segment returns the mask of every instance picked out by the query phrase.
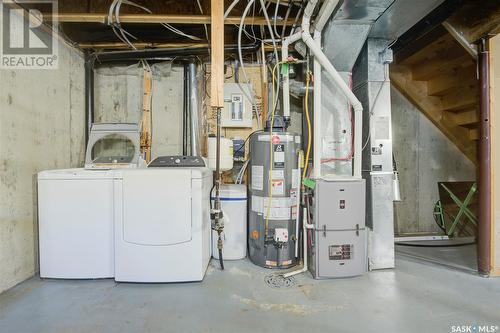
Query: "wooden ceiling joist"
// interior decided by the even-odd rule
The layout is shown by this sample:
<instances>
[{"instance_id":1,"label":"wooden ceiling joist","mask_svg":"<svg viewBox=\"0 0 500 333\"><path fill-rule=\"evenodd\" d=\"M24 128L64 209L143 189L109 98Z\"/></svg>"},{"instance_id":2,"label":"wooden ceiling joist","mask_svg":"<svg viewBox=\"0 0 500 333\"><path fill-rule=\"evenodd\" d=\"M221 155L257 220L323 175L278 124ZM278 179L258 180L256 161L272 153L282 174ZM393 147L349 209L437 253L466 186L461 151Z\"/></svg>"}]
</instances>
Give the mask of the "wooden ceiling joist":
<instances>
[{"instance_id":1,"label":"wooden ceiling joist","mask_svg":"<svg viewBox=\"0 0 500 333\"><path fill-rule=\"evenodd\" d=\"M210 24L211 22L211 15L166 15L144 14L124 14L119 17L121 23L128 24L158 24L162 23L175 24L197 25ZM107 24L108 19L108 15L104 13L59 13L54 15L44 14L44 18L49 21L57 20L60 23L96 23ZM266 21L264 17L247 17L244 21L246 25L265 25ZM236 16L230 16L225 19L224 24L229 25L240 24L241 18ZM285 23L282 19L277 19L276 24L281 26Z\"/></svg>"}]
</instances>

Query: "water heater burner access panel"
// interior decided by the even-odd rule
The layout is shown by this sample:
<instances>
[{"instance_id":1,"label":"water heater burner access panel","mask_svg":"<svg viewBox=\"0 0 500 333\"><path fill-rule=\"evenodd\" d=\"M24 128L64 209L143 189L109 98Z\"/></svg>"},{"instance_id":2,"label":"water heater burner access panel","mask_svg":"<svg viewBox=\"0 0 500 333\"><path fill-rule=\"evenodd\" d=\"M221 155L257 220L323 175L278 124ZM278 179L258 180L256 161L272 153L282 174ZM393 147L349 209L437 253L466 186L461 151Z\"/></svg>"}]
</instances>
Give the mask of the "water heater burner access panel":
<instances>
[{"instance_id":1,"label":"water heater burner access panel","mask_svg":"<svg viewBox=\"0 0 500 333\"><path fill-rule=\"evenodd\" d=\"M206 166L204 161L201 157L195 156L160 156L153 160L147 167L204 167Z\"/></svg>"}]
</instances>

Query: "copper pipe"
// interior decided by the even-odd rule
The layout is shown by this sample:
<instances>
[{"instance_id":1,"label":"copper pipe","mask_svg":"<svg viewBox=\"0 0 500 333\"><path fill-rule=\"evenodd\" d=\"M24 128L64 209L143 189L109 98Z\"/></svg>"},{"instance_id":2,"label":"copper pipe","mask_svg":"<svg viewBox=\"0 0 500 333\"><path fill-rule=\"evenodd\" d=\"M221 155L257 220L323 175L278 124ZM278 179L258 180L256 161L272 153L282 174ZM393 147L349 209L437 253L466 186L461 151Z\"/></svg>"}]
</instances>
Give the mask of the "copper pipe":
<instances>
[{"instance_id":1,"label":"copper pipe","mask_svg":"<svg viewBox=\"0 0 500 333\"><path fill-rule=\"evenodd\" d=\"M491 265L491 192L491 154L490 131L490 106L489 61L488 38L482 38L479 47L479 72L480 94L480 129L479 152L479 176L478 180L479 194L479 212L478 235L478 270L480 275L485 276L489 276Z\"/></svg>"}]
</instances>

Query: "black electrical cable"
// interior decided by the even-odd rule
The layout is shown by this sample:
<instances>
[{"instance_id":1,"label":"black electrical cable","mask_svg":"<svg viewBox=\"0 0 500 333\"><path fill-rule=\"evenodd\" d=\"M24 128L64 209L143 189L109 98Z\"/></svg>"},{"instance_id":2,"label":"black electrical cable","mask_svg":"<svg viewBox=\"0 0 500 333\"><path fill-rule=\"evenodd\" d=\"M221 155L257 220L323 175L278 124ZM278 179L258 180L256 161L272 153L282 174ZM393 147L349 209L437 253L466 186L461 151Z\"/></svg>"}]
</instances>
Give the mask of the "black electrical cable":
<instances>
[{"instance_id":1,"label":"black electrical cable","mask_svg":"<svg viewBox=\"0 0 500 333\"><path fill-rule=\"evenodd\" d=\"M210 207L211 211L213 209L212 200L212 194L215 187L215 183L214 183L210 191L209 197Z\"/></svg>"},{"instance_id":2,"label":"black electrical cable","mask_svg":"<svg viewBox=\"0 0 500 333\"><path fill-rule=\"evenodd\" d=\"M263 130L257 130L249 134L249 136L245 139L243 144L236 150L233 153L234 156L234 153L241 151L245 146L247 142L253 134L260 132L263 132Z\"/></svg>"},{"instance_id":3,"label":"black electrical cable","mask_svg":"<svg viewBox=\"0 0 500 333\"><path fill-rule=\"evenodd\" d=\"M222 253L222 249L219 249L219 259L221 270L224 270L224 266Z\"/></svg>"}]
</instances>

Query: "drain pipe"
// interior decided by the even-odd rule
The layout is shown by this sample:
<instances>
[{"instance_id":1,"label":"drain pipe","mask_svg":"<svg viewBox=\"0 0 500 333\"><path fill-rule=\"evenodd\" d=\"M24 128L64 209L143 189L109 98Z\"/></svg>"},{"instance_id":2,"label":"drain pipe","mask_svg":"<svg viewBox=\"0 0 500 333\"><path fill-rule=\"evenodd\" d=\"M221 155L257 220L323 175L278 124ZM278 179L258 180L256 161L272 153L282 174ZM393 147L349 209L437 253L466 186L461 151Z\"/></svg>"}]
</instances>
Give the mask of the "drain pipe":
<instances>
[{"instance_id":1,"label":"drain pipe","mask_svg":"<svg viewBox=\"0 0 500 333\"><path fill-rule=\"evenodd\" d=\"M313 142L313 151L315 152L313 155L313 171L314 179L321 179L321 156L319 153L321 150L321 103L322 99L321 90L321 66L318 60L314 56L313 65L313 70L315 85L314 83L313 100L314 118L313 122L315 127ZM334 0L330 1L326 1L321 8L317 19L314 24L314 32L313 37L314 41L319 48L321 45L322 31L328 20L336 10L340 0Z\"/></svg>"},{"instance_id":2,"label":"drain pipe","mask_svg":"<svg viewBox=\"0 0 500 333\"><path fill-rule=\"evenodd\" d=\"M478 235L478 270L480 275L485 276L489 276L491 267L490 247L491 243L491 153L490 130L490 92L489 63L488 38L482 38L479 47L479 71L480 93L480 130L479 153L479 177L478 181L479 193L479 212Z\"/></svg>"},{"instance_id":3,"label":"drain pipe","mask_svg":"<svg viewBox=\"0 0 500 333\"><path fill-rule=\"evenodd\" d=\"M346 96L353 108L355 116L354 155L354 169L353 176L356 178L361 178L361 157L362 145L361 141L362 121L362 112L363 108L361 103L347 85L331 63L314 40L309 31L310 27L310 17L316 5L317 0L311 0L308 4L304 13L302 24L302 39L309 48L311 52L322 67L326 70L343 94Z\"/></svg>"},{"instance_id":4,"label":"drain pipe","mask_svg":"<svg viewBox=\"0 0 500 333\"><path fill-rule=\"evenodd\" d=\"M316 22L313 42L315 46L315 50L307 43L305 37L311 37L309 30L309 21L318 0L311 0L306 7L302 23L302 31L290 36L284 40L282 52L282 61L286 61L288 57L288 48L289 44L301 39L308 45L315 56L313 69L315 81L314 90L314 133L315 137L314 142L314 166L315 178L319 178L320 162L319 146L320 126L321 94L321 69L322 63L317 58L318 50L324 56L321 50L321 33L326 23L333 13L339 3L339 0L326 1L321 8ZM303 266L297 270L292 271L283 275L286 278L308 271L307 255L307 239L308 229L314 229L314 224L308 224L308 208L303 208ZM339 80L336 80L334 74L332 77L349 99L352 105L357 105L358 110L357 114L361 115L362 107L360 103L327 59L326 61L331 67L329 72L331 75L331 68L337 75ZM283 76L283 93L284 115L289 114L289 86L288 71ZM359 170L355 170L355 177L358 171L361 178L361 152L356 160L359 164ZM344 85L352 96L346 95ZM361 140L358 140L360 145L359 149L361 150ZM303 162L308 163L308 161Z\"/></svg>"}]
</instances>

